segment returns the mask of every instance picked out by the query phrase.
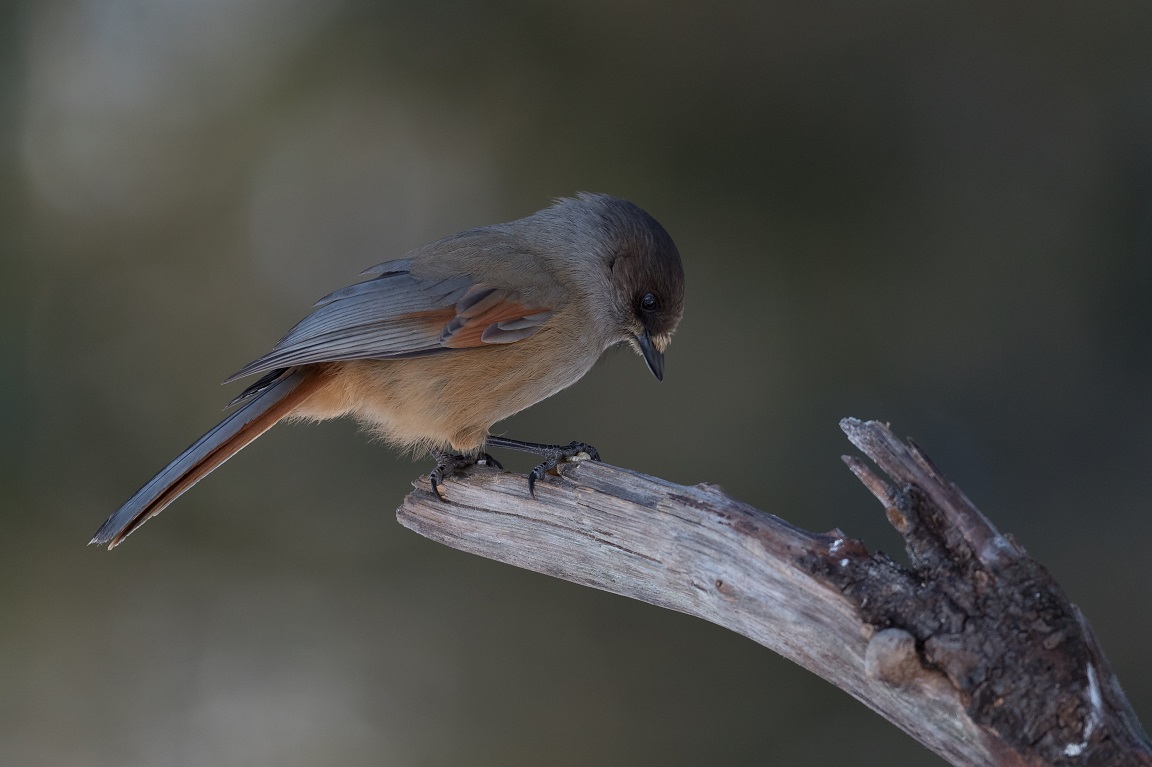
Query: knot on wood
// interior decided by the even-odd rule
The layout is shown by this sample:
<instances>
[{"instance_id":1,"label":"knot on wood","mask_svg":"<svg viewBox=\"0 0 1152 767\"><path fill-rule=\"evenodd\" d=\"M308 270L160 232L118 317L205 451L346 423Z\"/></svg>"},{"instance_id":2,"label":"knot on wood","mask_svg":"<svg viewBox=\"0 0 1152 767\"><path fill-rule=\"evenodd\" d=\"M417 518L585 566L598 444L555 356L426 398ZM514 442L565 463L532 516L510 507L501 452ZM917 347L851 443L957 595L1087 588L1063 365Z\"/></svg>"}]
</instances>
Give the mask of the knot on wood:
<instances>
[{"instance_id":1,"label":"knot on wood","mask_svg":"<svg viewBox=\"0 0 1152 767\"><path fill-rule=\"evenodd\" d=\"M876 679L896 687L906 687L928 673L922 663L916 648L916 639L909 632L893 628L883 630L875 634L868 643L865 656L865 672L869 678Z\"/></svg>"}]
</instances>

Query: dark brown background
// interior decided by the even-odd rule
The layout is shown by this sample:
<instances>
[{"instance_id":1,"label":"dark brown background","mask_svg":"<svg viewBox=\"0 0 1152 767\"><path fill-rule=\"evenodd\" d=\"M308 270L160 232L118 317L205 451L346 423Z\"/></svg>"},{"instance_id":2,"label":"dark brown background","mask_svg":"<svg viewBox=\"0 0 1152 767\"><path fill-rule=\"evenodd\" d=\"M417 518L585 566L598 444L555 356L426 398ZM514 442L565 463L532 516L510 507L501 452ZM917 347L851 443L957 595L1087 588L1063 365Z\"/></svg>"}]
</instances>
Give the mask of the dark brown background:
<instances>
[{"instance_id":1,"label":"dark brown background","mask_svg":"<svg viewBox=\"0 0 1152 767\"><path fill-rule=\"evenodd\" d=\"M352 280L360 269L461 228L518 217L581 189L633 198L664 223L681 247L688 276L687 312L659 386L630 351L614 351L582 383L500 427L524 440L589 440L611 461L688 484L706 480L811 530L839 526L879 548L900 548L876 504L841 464L840 416L879 418L917 439L983 510L1051 568L1093 623L1138 711L1152 718L1148 544L1152 526L1152 4L1130 3L404 2L400 1L10 2L0 10L0 492L0 763L19 765L563 765L940 764L849 697L744 639L698 621L446 550L399 528L392 515L412 479L429 468L364 440L350 423L276 429L112 554L83 547L94 528L161 465L216 420L238 387L216 383L270 346L319 296Z\"/></svg>"}]
</instances>

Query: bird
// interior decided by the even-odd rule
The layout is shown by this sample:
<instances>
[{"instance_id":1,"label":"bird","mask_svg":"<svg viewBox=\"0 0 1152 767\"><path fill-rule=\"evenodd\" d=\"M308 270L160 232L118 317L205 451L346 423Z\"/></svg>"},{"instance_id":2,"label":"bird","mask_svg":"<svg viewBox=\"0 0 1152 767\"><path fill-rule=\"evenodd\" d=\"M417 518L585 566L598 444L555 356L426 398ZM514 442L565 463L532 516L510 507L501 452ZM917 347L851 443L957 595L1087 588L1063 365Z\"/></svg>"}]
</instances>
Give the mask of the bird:
<instances>
[{"instance_id":1,"label":"bird","mask_svg":"<svg viewBox=\"0 0 1152 767\"><path fill-rule=\"evenodd\" d=\"M280 421L320 421L349 415L389 445L431 455L438 462L429 475L432 492L446 502L444 482L454 472L480 462L502 468L485 450L499 448L527 451L545 459L528 474L528 491L560 462L579 456L600 460L598 451L585 443L539 444L489 434L494 424L570 386L586 374L609 347L627 343L641 356L654 376L663 381L666 350L683 314L684 272L680 254L666 229L638 205L611 195L586 192L558 200L526 218L458 232L361 272L363 280L327 295L266 354L238 370L225 383L260 373L260 377L229 404L232 412L167 465L104 522L89 543L112 548L249 443Z\"/></svg>"}]
</instances>

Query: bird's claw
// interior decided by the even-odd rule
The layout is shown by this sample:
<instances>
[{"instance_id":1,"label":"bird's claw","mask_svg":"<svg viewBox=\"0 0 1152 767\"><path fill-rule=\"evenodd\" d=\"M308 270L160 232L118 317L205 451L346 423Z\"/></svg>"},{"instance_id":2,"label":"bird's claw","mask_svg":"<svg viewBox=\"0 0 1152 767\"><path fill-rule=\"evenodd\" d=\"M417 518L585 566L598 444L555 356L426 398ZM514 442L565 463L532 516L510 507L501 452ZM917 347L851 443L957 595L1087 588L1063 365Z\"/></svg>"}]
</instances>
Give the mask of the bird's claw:
<instances>
[{"instance_id":1,"label":"bird's claw","mask_svg":"<svg viewBox=\"0 0 1152 767\"><path fill-rule=\"evenodd\" d=\"M500 462L488 453L480 453L476 458L475 463L479 465L485 465L493 467L499 470L503 470L504 468Z\"/></svg>"},{"instance_id":2,"label":"bird's claw","mask_svg":"<svg viewBox=\"0 0 1152 767\"><path fill-rule=\"evenodd\" d=\"M438 464L429 474L429 481L433 494L442 502L447 503L447 499L440 489L446 473L450 473L456 468L451 461L447 461L443 458L438 456ZM447 456L450 459L458 456Z\"/></svg>"},{"instance_id":3,"label":"bird's claw","mask_svg":"<svg viewBox=\"0 0 1152 767\"><path fill-rule=\"evenodd\" d=\"M592 446L578 441L574 441L566 446L549 446L547 450L541 453L546 459L534 467L527 477L530 495L534 498L534 488L536 481L544 478L546 474L555 470L560 463L575 460L591 460L599 462L601 460L598 451Z\"/></svg>"},{"instance_id":4,"label":"bird's claw","mask_svg":"<svg viewBox=\"0 0 1152 767\"><path fill-rule=\"evenodd\" d=\"M445 478L455 472L477 464L487 465L502 470L504 466L488 453L481 453L475 456L468 456L437 451L433 453L438 465L429 473L429 481L433 492L440 501L447 503L447 499L441 490Z\"/></svg>"}]
</instances>

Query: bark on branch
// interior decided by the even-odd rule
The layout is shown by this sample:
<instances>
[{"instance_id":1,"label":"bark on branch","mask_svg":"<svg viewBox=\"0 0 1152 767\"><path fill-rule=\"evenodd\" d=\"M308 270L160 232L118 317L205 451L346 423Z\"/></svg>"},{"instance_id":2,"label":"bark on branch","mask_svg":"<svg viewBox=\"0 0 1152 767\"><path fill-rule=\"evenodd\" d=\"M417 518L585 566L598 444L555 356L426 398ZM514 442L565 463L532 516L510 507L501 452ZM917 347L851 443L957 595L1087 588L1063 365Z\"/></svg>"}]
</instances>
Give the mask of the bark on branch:
<instances>
[{"instance_id":1,"label":"bark on branch","mask_svg":"<svg viewBox=\"0 0 1152 767\"><path fill-rule=\"evenodd\" d=\"M523 477L479 467L445 486L450 503L437 501L423 478L398 511L401 524L432 539L475 554L694 615L747 636L844 689L954 765L1152 765L1152 745L1126 699L1086 621L1045 569L992 525L913 443L902 444L883 424L846 419L840 424L851 441L891 479L881 479L857 456L843 460L885 507L888 518L905 539L912 567L906 568L838 531L814 534L731 498L714 485L683 486L608 465L588 462L563 466L560 478L537 484L535 500L528 496Z\"/></svg>"}]
</instances>

